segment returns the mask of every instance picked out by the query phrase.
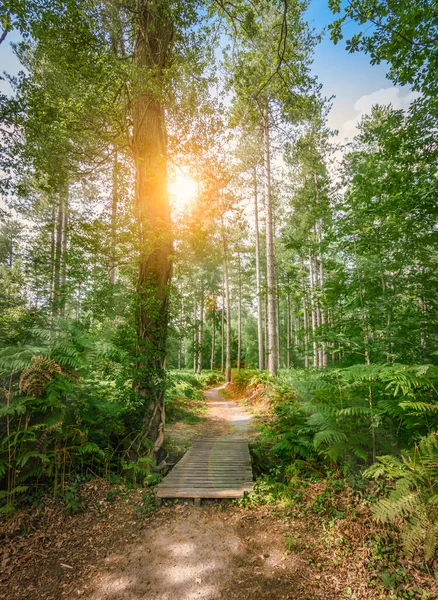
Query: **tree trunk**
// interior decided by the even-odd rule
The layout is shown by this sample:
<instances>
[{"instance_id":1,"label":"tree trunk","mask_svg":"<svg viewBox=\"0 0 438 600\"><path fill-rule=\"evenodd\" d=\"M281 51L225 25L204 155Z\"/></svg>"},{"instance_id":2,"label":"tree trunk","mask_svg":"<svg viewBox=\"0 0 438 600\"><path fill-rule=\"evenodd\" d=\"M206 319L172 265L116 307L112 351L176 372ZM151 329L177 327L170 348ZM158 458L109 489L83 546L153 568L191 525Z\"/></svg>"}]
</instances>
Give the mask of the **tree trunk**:
<instances>
[{"instance_id":1,"label":"tree trunk","mask_svg":"<svg viewBox=\"0 0 438 600\"><path fill-rule=\"evenodd\" d=\"M309 327L306 294L305 279L303 273L302 280L302 286L303 294L302 298L303 312L303 317L304 339L304 348L305 368L309 368Z\"/></svg>"},{"instance_id":2,"label":"tree trunk","mask_svg":"<svg viewBox=\"0 0 438 600\"><path fill-rule=\"evenodd\" d=\"M266 223L266 248L267 270L268 323L268 364L269 374L274 377L277 373L277 330L276 297L275 260L274 249L273 222L273 203L272 198L271 175L270 136L269 113L268 105L264 111L263 125L264 139L264 158L265 180Z\"/></svg>"},{"instance_id":3,"label":"tree trunk","mask_svg":"<svg viewBox=\"0 0 438 600\"><path fill-rule=\"evenodd\" d=\"M224 226L222 218L222 238L223 244L224 266L224 281L225 287L226 309L226 356L225 379L226 384L231 382L231 315L230 292L229 284L228 263L227 242L226 242Z\"/></svg>"},{"instance_id":4,"label":"tree trunk","mask_svg":"<svg viewBox=\"0 0 438 600\"><path fill-rule=\"evenodd\" d=\"M51 295L52 314L55 315L59 313L61 293L60 289L61 281L62 256L64 217L64 197L63 192L59 192L59 197L56 224L55 242L54 253L53 280Z\"/></svg>"},{"instance_id":5,"label":"tree trunk","mask_svg":"<svg viewBox=\"0 0 438 600\"><path fill-rule=\"evenodd\" d=\"M201 293L200 312L199 316L198 339L198 365L197 372L200 373L202 372L203 350L204 315L204 284L202 280L201 287Z\"/></svg>"},{"instance_id":6,"label":"tree trunk","mask_svg":"<svg viewBox=\"0 0 438 600\"><path fill-rule=\"evenodd\" d=\"M310 291L311 317L312 328L313 348L313 366L317 368L319 364L318 359L317 343L315 338L316 334L316 328L317 320L315 303L314 292L314 277L313 258L311 253L309 250L309 269Z\"/></svg>"},{"instance_id":7,"label":"tree trunk","mask_svg":"<svg viewBox=\"0 0 438 600\"><path fill-rule=\"evenodd\" d=\"M256 260L256 284L257 306L257 320L258 342L258 362L259 370L264 370L264 355L263 332L262 296L261 283L260 245L259 225L258 218L258 201L257 178L256 168L254 168L254 202L255 224L255 238Z\"/></svg>"},{"instance_id":8,"label":"tree trunk","mask_svg":"<svg viewBox=\"0 0 438 600\"><path fill-rule=\"evenodd\" d=\"M222 294L222 304L221 325L221 372L225 374L225 271L223 271Z\"/></svg>"},{"instance_id":9,"label":"tree trunk","mask_svg":"<svg viewBox=\"0 0 438 600\"><path fill-rule=\"evenodd\" d=\"M215 305L213 309L212 324L212 336L211 355L210 366L210 370L214 370L215 356L215 346L216 324L216 304ZM216 302L216 295L214 300L215 304Z\"/></svg>"},{"instance_id":10,"label":"tree trunk","mask_svg":"<svg viewBox=\"0 0 438 600\"><path fill-rule=\"evenodd\" d=\"M237 369L240 370L241 366L241 353L242 331L242 291L241 268L241 259L240 252L238 249L237 253L238 257L238 339L237 362Z\"/></svg>"},{"instance_id":11,"label":"tree trunk","mask_svg":"<svg viewBox=\"0 0 438 600\"><path fill-rule=\"evenodd\" d=\"M162 457L161 449L164 439L165 410L164 405L166 347L168 323L169 287L172 271L172 256L173 252L172 227L167 187L167 137L164 110L161 93L164 82L164 71L169 62L174 33L167 1L161 0L152 3L147 0L138 0L136 15L136 37L134 51L135 81L132 103L132 117L133 125L132 146L136 170L135 193L135 212L139 245L139 262L137 288L137 367L134 379L135 389L143 402L142 410L145 428L142 433L153 443L148 453L158 463ZM149 82L153 76L153 85Z\"/></svg>"},{"instance_id":12,"label":"tree trunk","mask_svg":"<svg viewBox=\"0 0 438 600\"><path fill-rule=\"evenodd\" d=\"M265 348L264 358L265 368L269 367L268 366L268 350L269 346L268 335L268 299L265 285L264 298L264 350Z\"/></svg>"},{"instance_id":13,"label":"tree trunk","mask_svg":"<svg viewBox=\"0 0 438 600\"><path fill-rule=\"evenodd\" d=\"M111 214L111 241L110 258L109 279L111 284L115 284L116 274L116 268L115 264L116 260L116 250L118 202L119 198L118 187L119 165L117 152L114 159L112 170L112 191Z\"/></svg>"},{"instance_id":14,"label":"tree trunk","mask_svg":"<svg viewBox=\"0 0 438 600\"><path fill-rule=\"evenodd\" d=\"M276 311L277 323L277 368L280 369L281 367L281 314L280 299L278 279L276 275L276 305L277 313Z\"/></svg>"},{"instance_id":15,"label":"tree trunk","mask_svg":"<svg viewBox=\"0 0 438 600\"><path fill-rule=\"evenodd\" d=\"M180 289L180 299L181 297L180 308L179 324L178 333L178 369L181 370L182 366L183 340L183 334L182 336L183 329L184 307L184 303L183 286L181 282Z\"/></svg>"},{"instance_id":16,"label":"tree trunk","mask_svg":"<svg viewBox=\"0 0 438 600\"><path fill-rule=\"evenodd\" d=\"M50 284L49 288L50 296L50 304L53 305L53 299L54 281L55 273L56 251L56 208L53 204L51 212L51 240L50 263Z\"/></svg>"},{"instance_id":17,"label":"tree trunk","mask_svg":"<svg viewBox=\"0 0 438 600\"><path fill-rule=\"evenodd\" d=\"M287 368L290 369L291 367L291 350L292 338L291 315L291 303L290 294L288 291L287 298L287 354L286 358Z\"/></svg>"},{"instance_id":18,"label":"tree trunk","mask_svg":"<svg viewBox=\"0 0 438 600\"><path fill-rule=\"evenodd\" d=\"M197 372L198 358L198 329L197 310L197 306L196 297L194 297L193 316L193 372L195 373Z\"/></svg>"},{"instance_id":19,"label":"tree trunk","mask_svg":"<svg viewBox=\"0 0 438 600\"><path fill-rule=\"evenodd\" d=\"M66 288L67 261L68 239L68 231L69 209L69 205L68 184L64 191L63 214L62 237L61 269L60 284L61 296L59 306L60 314L64 316L67 293Z\"/></svg>"}]
</instances>

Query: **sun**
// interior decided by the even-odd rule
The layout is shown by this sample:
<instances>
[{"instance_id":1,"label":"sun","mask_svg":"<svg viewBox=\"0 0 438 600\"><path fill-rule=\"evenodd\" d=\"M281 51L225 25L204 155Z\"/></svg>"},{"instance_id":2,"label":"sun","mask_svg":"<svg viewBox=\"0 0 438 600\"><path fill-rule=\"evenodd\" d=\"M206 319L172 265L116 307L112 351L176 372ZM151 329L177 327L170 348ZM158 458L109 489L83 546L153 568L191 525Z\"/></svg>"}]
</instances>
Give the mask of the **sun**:
<instances>
[{"instance_id":1,"label":"sun","mask_svg":"<svg viewBox=\"0 0 438 600\"><path fill-rule=\"evenodd\" d=\"M187 205L191 204L196 198L198 194L198 183L188 174L188 169L184 167L181 167L176 170L175 175L169 186L170 199L173 208L180 212L184 211Z\"/></svg>"}]
</instances>

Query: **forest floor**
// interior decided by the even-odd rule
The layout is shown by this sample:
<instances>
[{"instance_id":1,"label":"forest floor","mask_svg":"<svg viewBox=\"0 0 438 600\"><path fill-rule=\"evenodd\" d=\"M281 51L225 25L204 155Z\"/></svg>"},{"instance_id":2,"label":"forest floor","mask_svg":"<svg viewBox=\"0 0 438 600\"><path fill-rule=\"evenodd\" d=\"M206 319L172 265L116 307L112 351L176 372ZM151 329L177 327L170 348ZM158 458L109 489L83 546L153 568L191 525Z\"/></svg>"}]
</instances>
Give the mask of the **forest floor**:
<instances>
[{"instance_id":1,"label":"forest floor","mask_svg":"<svg viewBox=\"0 0 438 600\"><path fill-rule=\"evenodd\" d=\"M191 502L167 504L156 510L152 491L138 489L130 490L96 479L81 485L79 513L68 515L59 502L51 501L32 513L19 514L4 528L0 550L0 598L10 600L71 600L79 598L90 600L229 600L288 599L305 600L349 598L360 600L375 598L438 598L428 577L410 583L410 589L419 589L418 595L382 593L382 587L373 584L375 576L367 570L363 547L364 525L360 514L344 522L342 531L322 519L307 518L279 506L240 502L210 501L197 508ZM215 389L205 392L209 409L192 423L176 423L168 427L168 440L176 458L198 437L227 435L234 432L254 438L257 434L257 419ZM315 495L322 490L310 486L308 494Z\"/></svg>"}]
</instances>

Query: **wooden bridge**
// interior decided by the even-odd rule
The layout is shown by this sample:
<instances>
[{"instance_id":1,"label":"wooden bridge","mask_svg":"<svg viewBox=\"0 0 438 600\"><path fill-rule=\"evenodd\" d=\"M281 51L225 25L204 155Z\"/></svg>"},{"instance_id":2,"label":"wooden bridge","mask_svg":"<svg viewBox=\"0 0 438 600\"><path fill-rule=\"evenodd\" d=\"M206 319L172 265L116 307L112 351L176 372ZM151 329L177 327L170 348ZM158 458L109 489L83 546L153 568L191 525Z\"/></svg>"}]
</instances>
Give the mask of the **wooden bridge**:
<instances>
[{"instance_id":1,"label":"wooden bridge","mask_svg":"<svg viewBox=\"0 0 438 600\"><path fill-rule=\"evenodd\" d=\"M184 456L157 487L156 499L158 506L165 498L193 498L196 506L200 504L202 498L242 498L245 492L249 492L253 490L252 470L248 442L244 439L219 438L221 439L205 439L196 441Z\"/></svg>"}]
</instances>

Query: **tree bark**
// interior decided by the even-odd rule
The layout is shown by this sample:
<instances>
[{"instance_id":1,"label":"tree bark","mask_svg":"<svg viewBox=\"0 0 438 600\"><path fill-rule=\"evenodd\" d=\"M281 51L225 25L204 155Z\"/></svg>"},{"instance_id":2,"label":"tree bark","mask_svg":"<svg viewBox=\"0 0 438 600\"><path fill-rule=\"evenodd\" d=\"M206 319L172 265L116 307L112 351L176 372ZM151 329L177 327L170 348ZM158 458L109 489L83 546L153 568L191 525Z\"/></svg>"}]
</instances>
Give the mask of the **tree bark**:
<instances>
[{"instance_id":1,"label":"tree bark","mask_svg":"<svg viewBox=\"0 0 438 600\"><path fill-rule=\"evenodd\" d=\"M119 169L118 156L116 152L114 158L112 172L112 191L111 214L111 241L110 260L109 279L111 284L114 284L116 279L116 265L115 267L116 257L117 231L118 203L119 199L118 185Z\"/></svg>"},{"instance_id":2,"label":"tree bark","mask_svg":"<svg viewBox=\"0 0 438 600\"><path fill-rule=\"evenodd\" d=\"M313 367L319 367L318 356L317 345L315 337L316 335L316 327L317 321L315 301L314 294L314 276L313 259L312 254L309 250L309 270L310 292L311 314L312 331L313 347Z\"/></svg>"},{"instance_id":3,"label":"tree bark","mask_svg":"<svg viewBox=\"0 0 438 600\"><path fill-rule=\"evenodd\" d=\"M55 232L54 257L53 270L53 280L51 292L51 300L52 314L54 315L59 314L61 292L60 288L61 284L62 254L63 244L64 212L64 193L62 189L59 194L58 203Z\"/></svg>"},{"instance_id":4,"label":"tree bark","mask_svg":"<svg viewBox=\"0 0 438 600\"><path fill-rule=\"evenodd\" d=\"M178 369L181 370L182 366L183 339L183 334L182 336L183 329L184 307L184 301L183 286L181 281L180 290L180 296L181 300L180 305L179 326L178 331Z\"/></svg>"},{"instance_id":5,"label":"tree bark","mask_svg":"<svg viewBox=\"0 0 438 600\"><path fill-rule=\"evenodd\" d=\"M266 248L267 270L268 323L268 364L269 374L274 377L277 373L277 330L276 297L275 260L274 247L273 222L273 207L271 177L270 135L269 112L268 104L264 110L263 124L264 144L265 195L266 209Z\"/></svg>"},{"instance_id":6,"label":"tree bark","mask_svg":"<svg viewBox=\"0 0 438 600\"><path fill-rule=\"evenodd\" d=\"M302 298L303 312L303 317L304 339L304 348L305 368L309 368L309 323L307 305L306 294L305 279L303 273L302 280L302 288L303 294ZM303 263L302 266L303 269Z\"/></svg>"},{"instance_id":7,"label":"tree bark","mask_svg":"<svg viewBox=\"0 0 438 600\"><path fill-rule=\"evenodd\" d=\"M254 168L254 202L255 224L255 238L256 260L256 284L257 306L257 321L258 343L258 362L259 370L264 370L264 355L263 332L263 319L261 279L260 248L259 220L258 217L258 201L257 178L256 168Z\"/></svg>"},{"instance_id":8,"label":"tree bark","mask_svg":"<svg viewBox=\"0 0 438 600\"><path fill-rule=\"evenodd\" d=\"M210 370L214 370L215 354L215 346L216 324L216 295L214 299L215 305L213 308L212 323L212 340L211 351Z\"/></svg>"},{"instance_id":9,"label":"tree bark","mask_svg":"<svg viewBox=\"0 0 438 600\"><path fill-rule=\"evenodd\" d=\"M204 321L204 284L202 280L201 287L201 296L199 316L198 339L198 365L197 372L200 373L202 372L203 350L203 343Z\"/></svg>"},{"instance_id":10,"label":"tree bark","mask_svg":"<svg viewBox=\"0 0 438 600\"><path fill-rule=\"evenodd\" d=\"M50 267L50 284L49 288L50 296L50 304L53 305L53 294L54 286L55 268L56 256L55 258L56 248L56 208L53 204L51 212L51 236Z\"/></svg>"},{"instance_id":11,"label":"tree bark","mask_svg":"<svg viewBox=\"0 0 438 600\"><path fill-rule=\"evenodd\" d=\"M225 271L223 271L222 294L222 303L221 324L221 372L225 374Z\"/></svg>"},{"instance_id":12,"label":"tree bark","mask_svg":"<svg viewBox=\"0 0 438 600\"><path fill-rule=\"evenodd\" d=\"M240 370L241 366L241 353L242 331L242 291L241 268L241 261L240 250L237 251L238 265L238 339L237 362L237 369Z\"/></svg>"},{"instance_id":13,"label":"tree bark","mask_svg":"<svg viewBox=\"0 0 438 600\"><path fill-rule=\"evenodd\" d=\"M136 15L136 35L134 51L135 80L133 88L132 111L133 130L132 147L135 163L136 180L135 185L135 214L138 233L139 251L139 263L137 285L137 367L134 382L135 389L142 400L143 433L153 443L148 453L157 463L162 457L161 447L164 441L165 410L164 406L166 349L169 301L169 287L172 271L172 226L167 186L167 138L164 109L162 102L162 91L164 84L165 70L169 63L174 34L168 3L161 0L152 3L148 0L138 0Z\"/></svg>"},{"instance_id":14,"label":"tree bark","mask_svg":"<svg viewBox=\"0 0 438 600\"><path fill-rule=\"evenodd\" d=\"M287 368L290 369L291 365L291 350L292 338L291 315L291 303L290 294L288 291L287 296L287 358Z\"/></svg>"},{"instance_id":15,"label":"tree bark","mask_svg":"<svg viewBox=\"0 0 438 600\"><path fill-rule=\"evenodd\" d=\"M194 297L193 314L193 372L195 373L197 372L198 358L198 331L197 308L197 304L196 297Z\"/></svg>"},{"instance_id":16,"label":"tree bark","mask_svg":"<svg viewBox=\"0 0 438 600\"><path fill-rule=\"evenodd\" d=\"M229 284L228 261L227 243L226 240L224 226L222 217L222 238L223 244L224 266L224 280L225 288L226 310L226 356L225 360L226 364L225 369L225 383L231 383L231 315L230 292Z\"/></svg>"},{"instance_id":17,"label":"tree bark","mask_svg":"<svg viewBox=\"0 0 438 600\"><path fill-rule=\"evenodd\" d=\"M278 281L278 277L276 274L276 307L277 329L277 368L280 369L281 367L281 312L279 286Z\"/></svg>"},{"instance_id":18,"label":"tree bark","mask_svg":"<svg viewBox=\"0 0 438 600\"><path fill-rule=\"evenodd\" d=\"M60 280L60 285L61 295L59 305L60 314L63 316L65 312L66 298L67 294L66 289L67 261L68 239L69 209L69 194L68 196L69 189L67 184L66 184L63 201L63 214L62 237L61 267Z\"/></svg>"}]
</instances>

